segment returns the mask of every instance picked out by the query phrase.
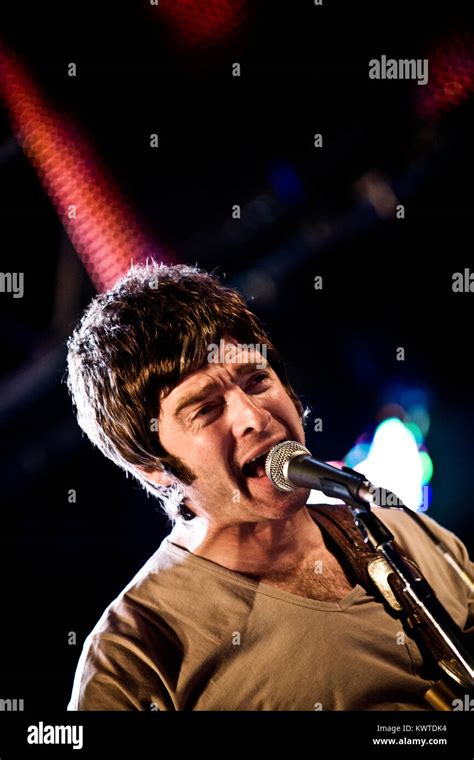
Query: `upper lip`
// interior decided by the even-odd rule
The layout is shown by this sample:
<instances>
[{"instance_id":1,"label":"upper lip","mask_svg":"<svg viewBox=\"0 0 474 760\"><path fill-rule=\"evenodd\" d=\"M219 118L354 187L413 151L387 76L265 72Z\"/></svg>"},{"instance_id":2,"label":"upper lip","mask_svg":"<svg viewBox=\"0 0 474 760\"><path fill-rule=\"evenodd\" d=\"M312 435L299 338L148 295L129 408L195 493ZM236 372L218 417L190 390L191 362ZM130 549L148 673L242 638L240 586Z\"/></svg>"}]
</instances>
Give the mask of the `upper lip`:
<instances>
[{"instance_id":1,"label":"upper lip","mask_svg":"<svg viewBox=\"0 0 474 760\"><path fill-rule=\"evenodd\" d=\"M276 445L286 440L286 436L280 436L272 441L261 444L259 448L256 449L252 452L247 455L241 466L241 470L252 460L257 458L268 452Z\"/></svg>"}]
</instances>

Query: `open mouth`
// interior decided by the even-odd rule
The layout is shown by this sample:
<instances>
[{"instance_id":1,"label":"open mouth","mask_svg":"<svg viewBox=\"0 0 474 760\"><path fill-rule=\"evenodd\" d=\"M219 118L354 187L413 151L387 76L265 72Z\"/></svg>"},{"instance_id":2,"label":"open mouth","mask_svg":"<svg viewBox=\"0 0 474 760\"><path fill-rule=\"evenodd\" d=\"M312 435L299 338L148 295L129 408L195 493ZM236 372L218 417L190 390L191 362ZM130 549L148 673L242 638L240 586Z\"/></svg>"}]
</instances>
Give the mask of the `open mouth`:
<instances>
[{"instance_id":1,"label":"open mouth","mask_svg":"<svg viewBox=\"0 0 474 760\"><path fill-rule=\"evenodd\" d=\"M266 453L245 464L242 470L243 474L248 478L262 478L265 474L265 467Z\"/></svg>"},{"instance_id":2,"label":"open mouth","mask_svg":"<svg viewBox=\"0 0 474 760\"><path fill-rule=\"evenodd\" d=\"M245 463L242 469L243 475L247 478L261 478L266 476L265 467L266 458L268 453L274 446L287 439L282 437L282 439L269 445L263 452Z\"/></svg>"}]
</instances>

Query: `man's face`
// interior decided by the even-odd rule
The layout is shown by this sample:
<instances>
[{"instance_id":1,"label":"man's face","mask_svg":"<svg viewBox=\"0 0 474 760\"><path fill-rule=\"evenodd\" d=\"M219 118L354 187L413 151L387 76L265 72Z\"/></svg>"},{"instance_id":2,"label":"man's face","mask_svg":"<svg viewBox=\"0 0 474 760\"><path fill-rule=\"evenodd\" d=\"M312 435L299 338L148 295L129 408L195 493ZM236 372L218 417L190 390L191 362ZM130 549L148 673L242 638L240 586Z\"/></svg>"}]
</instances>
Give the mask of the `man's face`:
<instances>
[{"instance_id":1,"label":"man's face","mask_svg":"<svg viewBox=\"0 0 474 760\"><path fill-rule=\"evenodd\" d=\"M266 362L259 350L245 351L236 356L236 341L228 337L222 343L226 355L233 358L217 363L209 363L180 382L161 403L159 422L160 442L169 453L179 459L195 476L194 482L185 489L191 508L215 527L289 517L303 507L308 497L308 491L301 489L293 493L285 494L276 489L262 472L266 453L276 443L286 440L304 441L303 427L296 408L276 374ZM256 463L248 464L249 460L257 455L263 455Z\"/></svg>"}]
</instances>

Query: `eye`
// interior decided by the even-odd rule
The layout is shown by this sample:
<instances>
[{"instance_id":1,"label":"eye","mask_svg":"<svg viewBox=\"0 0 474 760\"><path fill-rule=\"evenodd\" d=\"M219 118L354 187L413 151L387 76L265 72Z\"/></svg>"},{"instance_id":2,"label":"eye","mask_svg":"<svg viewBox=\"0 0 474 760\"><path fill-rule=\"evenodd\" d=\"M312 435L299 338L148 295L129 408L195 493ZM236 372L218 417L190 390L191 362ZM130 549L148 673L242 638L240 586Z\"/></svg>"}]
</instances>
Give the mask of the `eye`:
<instances>
[{"instance_id":1,"label":"eye","mask_svg":"<svg viewBox=\"0 0 474 760\"><path fill-rule=\"evenodd\" d=\"M257 385L261 384L265 380L269 378L269 377L268 373L263 372L253 377L249 384L251 386L257 384Z\"/></svg>"},{"instance_id":2,"label":"eye","mask_svg":"<svg viewBox=\"0 0 474 760\"><path fill-rule=\"evenodd\" d=\"M214 407L210 404L208 404L203 407L197 412L196 417L200 416L204 416Z\"/></svg>"}]
</instances>

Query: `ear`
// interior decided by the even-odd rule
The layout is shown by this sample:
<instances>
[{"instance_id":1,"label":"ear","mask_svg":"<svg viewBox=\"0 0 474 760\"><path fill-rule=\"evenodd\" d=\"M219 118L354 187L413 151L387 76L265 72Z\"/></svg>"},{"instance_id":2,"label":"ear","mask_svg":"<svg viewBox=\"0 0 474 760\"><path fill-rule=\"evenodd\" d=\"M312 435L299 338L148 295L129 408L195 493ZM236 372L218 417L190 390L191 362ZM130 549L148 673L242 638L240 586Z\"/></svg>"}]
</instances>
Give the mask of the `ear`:
<instances>
[{"instance_id":1,"label":"ear","mask_svg":"<svg viewBox=\"0 0 474 760\"><path fill-rule=\"evenodd\" d=\"M137 474L142 478L151 482L159 486L170 486L174 482L172 476L165 471L161 470L155 470L151 472L146 471L143 467L135 466L134 469Z\"/></svg>"}]
</instances>

